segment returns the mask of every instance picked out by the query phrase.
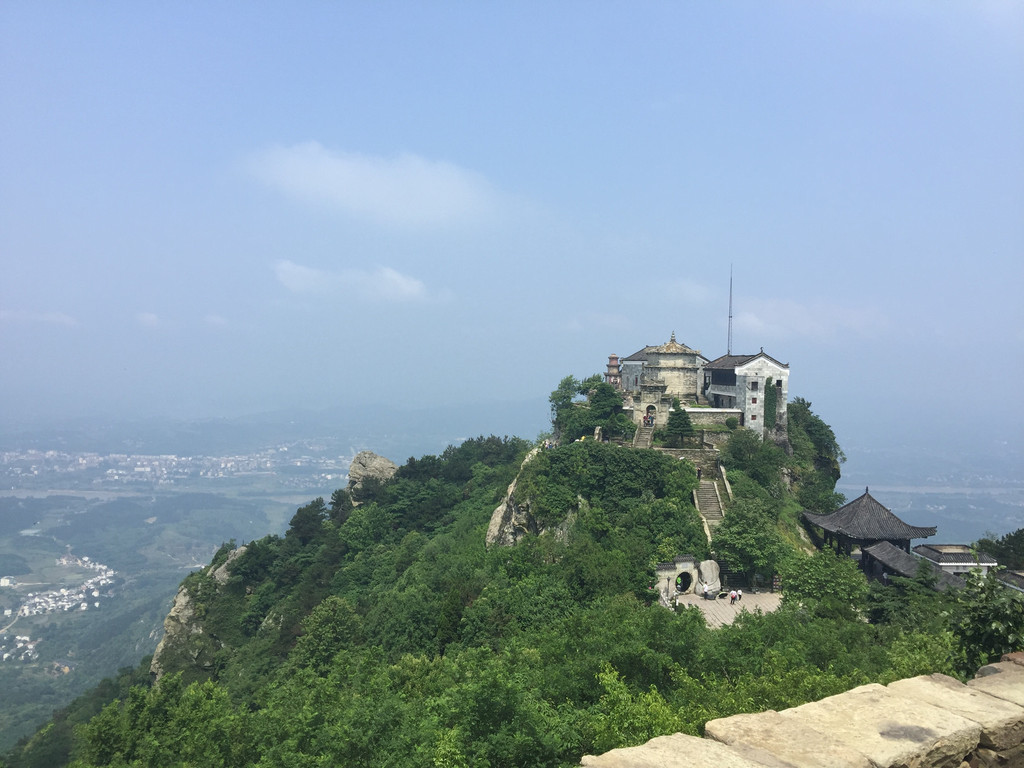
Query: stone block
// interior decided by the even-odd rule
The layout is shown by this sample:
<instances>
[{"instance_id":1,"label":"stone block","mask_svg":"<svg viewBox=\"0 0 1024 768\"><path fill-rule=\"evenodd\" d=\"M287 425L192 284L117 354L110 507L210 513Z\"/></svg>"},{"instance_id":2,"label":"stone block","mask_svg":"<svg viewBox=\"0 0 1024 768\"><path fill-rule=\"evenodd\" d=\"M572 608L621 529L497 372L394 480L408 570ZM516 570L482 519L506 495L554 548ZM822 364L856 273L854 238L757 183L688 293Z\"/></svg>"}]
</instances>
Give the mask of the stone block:
<instances>
[{"instance_id":1,"label":"stone block","mask_svg":"<svg viewBox=\"0 0 1024 768\"><path fill-rule=\"evenodd\" d=\"M971 757L968 764L970 768L1024 768L1024 744L1009 750L996 751L983 748L979 748Z\"/></svg>"},{"instance_id":2,"label":"stone block","mask_svg":"<svg viewBox=\"0 0 1024 768\"><path fill-rule=\"evenodd\" d=\"M708 722L705 728L706 736L728 745L741 755L774 768L874 768L865 755L850 749L849 745L836 739L827 731L821 731L801 721L784 717L778 712L769 710L761 713L736 715Z\"/></svg>"},{"instance_id":3,"label":"stone block","mask_svg":"<svg viewBox=\"0 0 1024 768\"><path fill-rule=\"evenodd\" d=\"M1003 662L1012 662L1024 666L1024 650L1012 653L1004 654L999 661Z\"/></svg>"},{"instance_id":4,"label":"stone block","mask_svg":"<svg viewBox=\"0 0 1024 768\"><path fill-rule=\"evenodd\" d=\"M995 750L1005 750L1024 742L1024 708L1001 698L997 698L942 674L934 674L896 681L888 686L889 690L901 696L926 702L976 722L982 727L980 745Z\"/></svg>"},{"instance_id":5,"label":"stone block","mask_svg":"<svg viewBox=\"0 0 1024 768\"><path fill-rule=\"evenodd\" d=\"M970 688L984 692L988 694L1024 707L1024 667L1013 662L1001 662L981 668L978 673L979 676L967 683Z\"/></svg>"},{"instance_id":6,"label":"stone block","mask_svg":"<svg viewBox=\"0 0 1024 768\"><path fill-rule=\"evenodd\" d=\"M830 734L853 752L860 752L879 768L958 768L978 744L981 732L979 724L928 703L900 696L877 684L871 684L779 713L782 717L794 719L813 729Z\"/></svg>"},{"instance_id":7,"label":"stone block","mask_svg":"<svg viewBox=\"0 0 1024 768\"><path fill-rule=\"evenodd\" d=\"M752 761L738 754L726 746L715 741L681 734L676 734L655 738L640 746L615 749L598 756L584 756L580 764L586 768L766 768L763 764Z\"/></svg>"}]
</instances>

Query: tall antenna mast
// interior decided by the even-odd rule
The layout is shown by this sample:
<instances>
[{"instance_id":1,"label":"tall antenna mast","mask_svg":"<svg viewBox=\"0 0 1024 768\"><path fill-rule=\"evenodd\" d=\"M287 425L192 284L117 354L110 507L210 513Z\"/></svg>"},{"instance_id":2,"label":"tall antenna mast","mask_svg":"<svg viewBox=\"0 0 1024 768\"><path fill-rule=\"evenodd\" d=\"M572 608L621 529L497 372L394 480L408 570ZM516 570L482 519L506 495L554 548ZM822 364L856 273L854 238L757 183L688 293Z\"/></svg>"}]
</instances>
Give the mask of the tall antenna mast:
<instances>
[{"instance_id":1,"label":"tall antenna mast","mask_svg":"<svg viewBox=\"0 0 1024 768\"><path fill-rule=\"evenodd\" d=\"M729 301L728 331L727 354L731 356L731 352L733 337L733 271L732 264L730 264L730 278Z\"/></svg>"}]
</instances>

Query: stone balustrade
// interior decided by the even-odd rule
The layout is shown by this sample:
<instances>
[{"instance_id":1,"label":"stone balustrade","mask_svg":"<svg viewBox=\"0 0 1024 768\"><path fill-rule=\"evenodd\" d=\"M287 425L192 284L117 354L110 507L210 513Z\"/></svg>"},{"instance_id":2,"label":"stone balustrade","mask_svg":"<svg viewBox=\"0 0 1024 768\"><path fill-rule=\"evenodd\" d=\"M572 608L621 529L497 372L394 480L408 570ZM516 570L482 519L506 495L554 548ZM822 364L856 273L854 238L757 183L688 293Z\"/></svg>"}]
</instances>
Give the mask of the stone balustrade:
<instances>
[{"instance_id":1,"label":"stone balustrade","mask_svg":"<svg viewBox=\"0 0 1024 768\"><path fill-rule=\"evenodd\" d=\"M707 722L704 738L677 734L655 738L643 745L617 749L599 756L584 756L581 765L596 768L836 768L1024 768L1024 652L1004 656L1001 662L983 667L967 685L941 674L899 680L886 686L872 684L787 710L738 715Z\"/></svg>"}]
</instances>

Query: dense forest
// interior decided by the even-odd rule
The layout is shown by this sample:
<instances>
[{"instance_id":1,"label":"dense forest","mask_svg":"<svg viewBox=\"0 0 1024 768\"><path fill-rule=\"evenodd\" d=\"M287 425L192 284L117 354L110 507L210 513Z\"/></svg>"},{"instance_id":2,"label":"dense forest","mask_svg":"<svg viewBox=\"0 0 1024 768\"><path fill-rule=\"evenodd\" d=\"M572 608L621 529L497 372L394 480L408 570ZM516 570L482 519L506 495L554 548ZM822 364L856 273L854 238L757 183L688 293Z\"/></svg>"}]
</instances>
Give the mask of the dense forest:
<instances>
[{"instance_id":1,"label":"dense forest","mask_svg":"<svg viewBox=\"0 0 1024 768\"><path fill-rule=\"evenodd\" d=\"M566 439L569 429L591 430L607 419L612 433L629 431L596 385L585 392L553 392L554 444L522 464L532 444L517 438L480 437L404 464L393 478L316 499L297 510L285 535L251 542L230 563L223 583L212 574L231 557L236 543L225 543L209 566L183 582L200 634L161 655L163 674L154 685L147 660L77 700L5 758L4 766L441 766L573 766L581 757L676 731L699 735L707 720L740 712L785 708L869 683L936 671L963 676L1003 651L1023 645L1024 602L992 579L973 579L961 594L937 593L924 575L885 588L867 583L853 561L816 549L799 524L800 510L831 511L844 500L834 490L843 456L834 434L804 400L791 403L788 450L739 428L721 453L736 496L710 544L690 498L697 481L694 467L663 452ZM732 625L710 630L696 608L663 609L652 589L654 564L684 553L703 558L712 553L744 579L781 575L783 605L775 614L745 613ZM527 537L514 547L485 547L485 532L493 512L517 476L517 492L547 532Z\"/></svg>"}]
</instances>

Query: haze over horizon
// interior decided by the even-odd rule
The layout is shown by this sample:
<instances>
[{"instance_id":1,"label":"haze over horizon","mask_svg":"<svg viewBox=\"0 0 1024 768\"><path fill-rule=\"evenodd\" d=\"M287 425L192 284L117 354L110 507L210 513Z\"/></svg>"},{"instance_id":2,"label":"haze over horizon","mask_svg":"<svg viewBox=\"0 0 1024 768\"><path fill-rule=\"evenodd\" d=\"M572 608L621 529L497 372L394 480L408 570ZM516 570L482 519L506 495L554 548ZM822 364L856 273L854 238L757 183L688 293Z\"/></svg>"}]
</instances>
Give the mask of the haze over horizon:
<instances>
[{"instance_id":1,"label":"haze over horizon","mask_svg":"<svg viewBox=\"0 0 1024 768\"><path fill-rule=\"evenodd\" d=\"M793 367L789 394L808 398L843 440L963 439L985 446L996 436L1020 445L1024 414L1003 396L1024 373L1024 7L1010 2L815 5L581 4L213 4L184 8L121 2L84 6L42 2L0 5L0 335L2 420L219 417L286 409L437 407L484 411L487 403L522 403L545 397L563 376L601 372L610 353L625 355L675 336L711 358L726 353L730 267L735 275L733 352L765 352Z\"/></svg>"}]
</instances>

